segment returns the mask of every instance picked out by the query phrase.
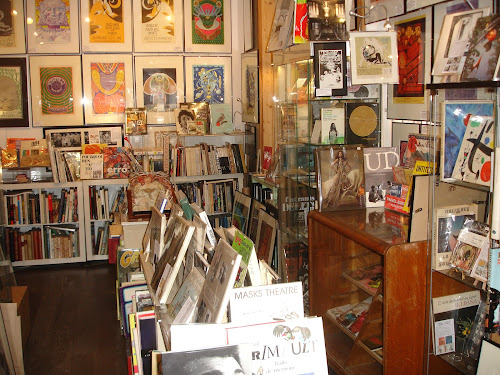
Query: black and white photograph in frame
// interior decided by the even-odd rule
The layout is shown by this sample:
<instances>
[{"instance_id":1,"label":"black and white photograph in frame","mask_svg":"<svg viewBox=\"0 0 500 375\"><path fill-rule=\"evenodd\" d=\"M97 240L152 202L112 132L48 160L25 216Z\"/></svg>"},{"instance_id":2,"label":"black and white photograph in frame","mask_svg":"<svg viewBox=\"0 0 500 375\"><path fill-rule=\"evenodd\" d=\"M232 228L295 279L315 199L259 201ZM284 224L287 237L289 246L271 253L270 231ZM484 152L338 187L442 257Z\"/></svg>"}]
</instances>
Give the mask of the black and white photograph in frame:
<instances>
[{"instance_id":1,"label":"black and white photograph in frame","mask_svg":"<svg viewBox=\"0 0 500 375\"><path fill-rule=\"evenodd\" d=\"M342 96L347 95L347 75L346 70L347 66L346 51L346 42L332 42L328 43L314 43L314 70L315 78L316 96Z\"/></svg>"}]
</instances>

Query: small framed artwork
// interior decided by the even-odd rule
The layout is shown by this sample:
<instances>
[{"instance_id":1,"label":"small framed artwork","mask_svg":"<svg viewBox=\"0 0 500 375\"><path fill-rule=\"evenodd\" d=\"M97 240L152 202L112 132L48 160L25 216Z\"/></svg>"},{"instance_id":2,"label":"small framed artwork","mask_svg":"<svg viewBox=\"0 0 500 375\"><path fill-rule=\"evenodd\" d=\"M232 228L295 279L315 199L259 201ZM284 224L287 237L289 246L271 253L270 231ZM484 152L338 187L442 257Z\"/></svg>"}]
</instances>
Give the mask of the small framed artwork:
<instances>
[{"instance_id":1,"label":"small framed artwork","mask_svg":"<svg viewBox=\"0 0 500 375\"><path fill-rule=\"evenodd\" d=\"M347 95L347 71L346 42L330 42L328 43L314 43L314 65L315 87L315 96L342 96Z\"/></svg>"},{"instance_id":2,"label":"small framed artwork","mask_svg":"<svg viewBox=\"0 0 500 375\"><path fill-rule=\"evenodd\" d=\"M85 145L99 145L99 153L101 153L104 146L122 146L122 126L109 126L107 127L87 127L83 128L57 129L44 129L45 138L52 141L55 148L65 151L70 151L83 150Z\"/></svg>"},{"instance_id":3,"label":"small framed artwork","mask_svg":"<svg viewBox=\"0 0 500 375\"><path fill-rule=\"evenodd\" d=\"M242 94L241 98L242 106L242 121L246 122L255 123L259 123L259 75L258 52L257 50L242 54L241 60L242 68L241 66L242 82Z\"/></svg>"},{"instance_id":4,"label":"small framed artwork","mask_svg":"<svg viewBox=\"0 0 500 375\"><path fill-rule=\"evenodd\" d=\"M428 93L424 85L431 82L432 24L432 9L426 8L406 16L397 17L392 20L397 36L399 84L388 86L388 118L395 119L420 120L427 121L429 116L429 107Z\"/></svg>"},{"instance_id":5,"label":"small framed artwork","mask_svg":"<svg viewBox=\"0 0 500 375\"><path fill-rule=\"evenodd\" d=\"M153 173L146 173L132 174L129 179L129 186L127 190L131 192L128 202L129 217L136 217L139 215L150 215L158 196L168 194L174 197L174 188L170 183L167 176L160 172L155 172Z\"/></svg>"},{"instance_id":6,"label":"small framed artwork","mask_svg":"<svg viewBox=\"0 0 500 375\"><path fill-rule=\"evenodd\" d=\"M77 0L39 0L39 1L27 1L27 27L28 53L72 53L76 54L80 52L79 33L79 6Z\"/></svg>"},{"instance_id":7,"label":"small framed artwork","mask_svg":"<svg viewBox=\"0 0 500 375\"><path fill-rule=\"evenodd\" d=\"M231 53L231 19L230 0L186 0L184 4L185 46L185 52L227 53Z\"/></svg>"},{"instance_id":8,"label":"small framed artwork","mask_svg":"<svg viewBox=\"0 0 500 375\"><path fill-rule=\"evenodd\" d=\"M133 89L132 56L124 54L87 54L83 56L83 76L87 78L84 85L85 111L85 124L92 124L125 123L125 107L134 107L133 100Z\"/></svg>"},{"instance_id":9,"label":"small framed artwork","mask_svg":"<svg viewBox=\"0 0 500 375\"><path fill-rule=\"evenodd\" d=\"M132 52L132 28L131 1L109 1L81 0L81 28L82 52Z\"/></svg>"},{"instance_id":10,"label":"small framed artwork","mask_svg":"<svg viewBox=\"0 0 500 375\"><path fill-rule=\"evenodd\" d=\"M271 52L283 49L286 47L290 27L293 22L294 15L295 1L277 0L274 12L273 24L272 24L267 46L266 48L266 52Z\"/></svg>"},{"instance_id":11,"label":"small framed artwork","mask_svg":"<svg viewBox=\"0 0 500 375\"><path fill-rule=\"evenodd\" d=\"M255 245L256 252L258 260L263 260L270 264L272 263L274 246L276 237L277 220L264 210L259 210L257 231Z\"/></svg>"},{"instance_id":12,"label":"small framed artwork","mask_svg":"<svg viewBox=\"0 0 500 375\"><path fill-rule=\"evenodd\" d=\"M30 56L31 93L32 99L32 106L33 126L78 126L83 125L82 87L81 76L81 63L80 56L58 56L55 58L52 56Z\"/></svg>"},{"instance_id":13,"label":"small framed artwork","mask_svg":"<svg viewBox=\"0 0 500 375\"><path fill-rule=\"evenodd\" d=\"M179 103L184 102L184 81L183 56L135 56L135 72L137 104L140 107L145 107L147 111L147 118L148 124L165 124L170 117L170 112L174 109L178 107Z\"/></svg>"},{"instance_id":14,"label":"small framed artwork","mask_svg":"<svg viewBox=\"0 0 500 375\"><path fill-rule=\"evenodd\" d=\"M396 39L396 33L392 31L385 31L383 32L350 32L350 39L351 63L352 85L364 84L389 83L399 83L397 46Z\"/></svg>"},{"instance_id":15,"label":"small framed artwork","mask_svg":"<svg viewBox=\"0 0 500 375\"><path fill-rule=\"evenodd\" d=\"M230 103L232 95L231 88L231 57L198 56L200 57L185 57L186 81L186 102L206 102L213 104Z\"/></svg>"},{"instance_id":16,"label":"small framed artwork","mask_svg":"<svg viewBox=\"0 0 500 375\"><path fill-rule=\"evenodd\" d=\"M26 65L26 58L0 58L0 127L29 127L28 106L27 80Z\"/></svg>"},{"instance_id":17,"label":"small framed artwork","mask_svg":"<svg viewBox=\"0 0 500 375\"><path fill-rule=\"evenodd\" d=\"M233 210L231 220L231 225L235 226L239 230L243 233L247 233L247 229L250 213L252 198L244 194L239 191L235 191L234 195L234 199Z\"/></svg>"},{"instance_id":18,"label":"small framed artwork","mask_svg":"<svg viewBox=\"0 0 500 375\"><path fill-rule=\"evenodd\" d=\"M266 210L265 205L255 199L252 199L252 203L249 221L248 224L247 232L247 236L255 243L257 239L257 234L259 215L260 210Z\"/></svg>"},{"instance_id":19,"label":"small framed artwork","mask_svg":"<svg viewBox=\"0 0 500 375\"><path fill-rule=\"evenodd\" d=\"M25 22L23 0L4 0L0 2L0 12L2 15L0 22L1 27L0 30L0 54L22 54L26 52L25 37Z\"/></svg>"},{"instance_id":20,"label":"small framed artwork","mask_svg":"<svg viewBox=\"0 0 500 375\"><path fill-rule=\"evenodd\" d=\"M317 173L318 199L320 211L325 211L364 208L365 204L364 169L363 151L362 146L333 145L318 147L315 151Z\"/></svg>"},{"instance_id":21,"label":"small framed artwork","mask_svg":"<svg viewBox=\"0 0 500 375\"><path fill-rule=\"evenodd\" d=\"M157 0L155 1L133 1L134 27L134 52L183 52L183 4L182 0Z\"/></svg>"}]
</instances>

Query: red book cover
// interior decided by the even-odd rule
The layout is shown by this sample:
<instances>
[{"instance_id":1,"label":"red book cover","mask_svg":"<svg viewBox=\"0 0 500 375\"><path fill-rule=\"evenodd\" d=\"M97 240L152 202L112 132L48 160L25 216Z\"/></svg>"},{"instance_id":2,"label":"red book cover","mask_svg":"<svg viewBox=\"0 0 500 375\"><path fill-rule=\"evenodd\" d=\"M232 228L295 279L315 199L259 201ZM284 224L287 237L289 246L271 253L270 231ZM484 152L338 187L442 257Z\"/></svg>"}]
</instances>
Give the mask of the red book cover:
<instances>
[{"instance_id":1,"label":"red book cover","mask_svg":"<svg viewBox=\"0 0 500 375\"><path fill-rule=\"evenodd\" d=\"M117 250L119 243L120 238L109 238L108 241L108 263L111 264L116 264L117 258Z\"/></svg>"},{"instance_id":2,"label":"red book cover","mask_svg":"<svg viewBox=\"0 0 500 375\"><path fill-rule=\"evenodd\" d=\"M48 206L48 216L49 222L52 222L52 213L53 209L52 194L48 194L47 196Z\"/></svg>"},{"instance_id":3,"label":"red book cover","mask_svg":"<svg viewBox=\"0 0 500 375\"><path fill-rule=\"evenodd\" d=\"M105 147L103 151L103 172L104 178L128 178L131 172L131 164L130 159L128 155L130 151L128 147Z\"/></svg>"}]
</instances>

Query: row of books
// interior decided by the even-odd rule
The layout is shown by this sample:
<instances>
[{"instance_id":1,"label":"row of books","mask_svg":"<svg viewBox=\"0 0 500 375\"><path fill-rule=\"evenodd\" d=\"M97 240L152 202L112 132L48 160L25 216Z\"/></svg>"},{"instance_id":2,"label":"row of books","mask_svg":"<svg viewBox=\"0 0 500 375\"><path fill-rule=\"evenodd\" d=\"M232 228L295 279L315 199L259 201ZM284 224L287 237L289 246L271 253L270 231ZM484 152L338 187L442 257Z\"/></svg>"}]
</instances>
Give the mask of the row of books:
<instances>
[{"instance_id":1,"label":"row of books","mask_svg":"<svg viewBox=\"0 0 500 375\"><path fill-rule=\"evenodd\" d=\"M189 202L198 204L208 215L222 213L232 212L232 206L234 198L234 191L237 190L237 180L220 180L218 181L202 181L191 183L177 184L178 189L184 192L189 201Z\"/></svg>"},{"instance_id":2,"label":"row of books","mask_svg":"<svg viewBox=\"0 0 500 375\"><path fill-rule=\"evenodd\" d=\"M111 219L110 214L117 211L119 206L122 202L124 200L125 194L123 187L116 191L116 195L110 198L108 188L104 187L90 186L89 187L90 215L91 220L107 220Z\"/></svg>"},{"instance_id":3,"label":"row of books","mask_svg":"<svg viewBox=\"0 0 500 375\"><path fill-rule=\"evenodd\" d=\"M73 226L47 226L45 229L45 250L46 258L52 259L59 258L70 258L79 256L79 232L77 227Z\"/></svg>"},{"instance_id":4,"label":"row of books","mask_svg":"<svg viewBox=\"0 0 500 375\"><path fill-rule=\"evenodd\" d=\"M4 218L6 219L6 223L10 225L19 225L40 223L40 207L39 196L31 191L18 191L14 192L5 192L4 197Z\"/></svg>"},{"instance_id":5,"label":"row of books","mask_svg":"<svg viewBox=\"0 0 500 375\"><path fill-rule=\"evenodd\" d=\"M41 259L46 258L42 246L42 241L41 228L34 228L26 232L22 232L17 228L5 228L5 243L6 249L10 256L11 261L17 261Z\"/></svg>"},{"instance_id":6,"label":"row of books","mask_svg":"<svg viewBox=\"0 0 500 375\"><path fill-rule=\"evenodd\" d=\"M107 255L108 253L109 228L110 223L106 221L103 226L97 227L94 223L91 227L91 236L93 252L94 255ZM97 234L95 233L97 228Z\"/></svg>"},{"instance_id":7,"label":"row of books","mask_svg":"<svg viewBox=\"0 0 500 375\"><path fill-rule=\"evenodd\" d=\"M42 198L40 202L43 223L63 223L78 222L78 193L77 188L70 188L68 189L62 189L59 197L56 193L42 192Z\"/></svg>"}]
</instances>

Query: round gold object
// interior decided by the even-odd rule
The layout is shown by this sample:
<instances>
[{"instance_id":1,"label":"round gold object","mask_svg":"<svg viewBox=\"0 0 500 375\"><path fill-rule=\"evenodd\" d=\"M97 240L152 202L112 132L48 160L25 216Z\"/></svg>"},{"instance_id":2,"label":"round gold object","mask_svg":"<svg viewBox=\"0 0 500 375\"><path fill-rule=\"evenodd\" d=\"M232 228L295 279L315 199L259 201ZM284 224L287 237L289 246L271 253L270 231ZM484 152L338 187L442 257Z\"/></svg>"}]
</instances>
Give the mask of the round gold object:
<instances>
[{"instance_id":1,"label":"round gold object","mask_svg":"<svg viewBox=\"0 0 500 375\"><path fill-rule=\"evenodd\" d=\"M367 106L359 106L353 110L350 116L349 121L349 125L353 133L361 137L365 137L371 134L375 131L377 124L377 114L371 107Z\"/></svg>"}]
</instances>

